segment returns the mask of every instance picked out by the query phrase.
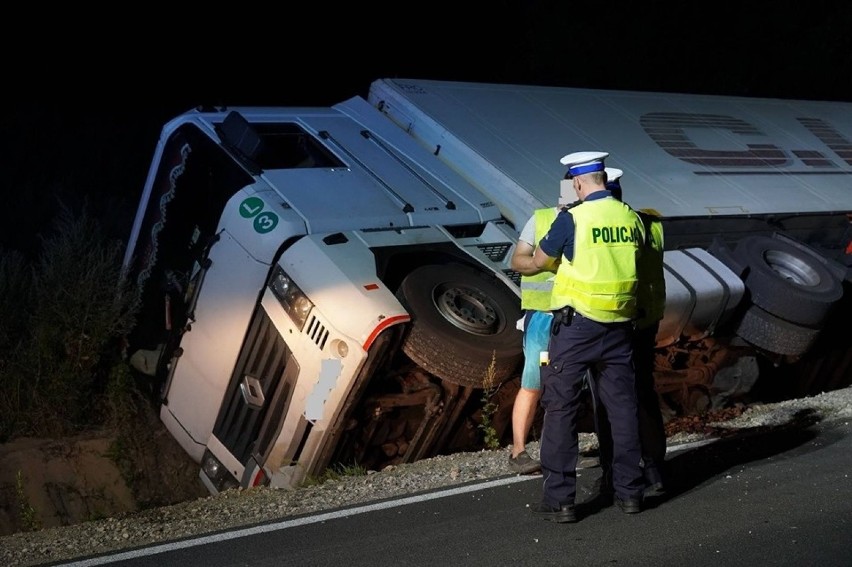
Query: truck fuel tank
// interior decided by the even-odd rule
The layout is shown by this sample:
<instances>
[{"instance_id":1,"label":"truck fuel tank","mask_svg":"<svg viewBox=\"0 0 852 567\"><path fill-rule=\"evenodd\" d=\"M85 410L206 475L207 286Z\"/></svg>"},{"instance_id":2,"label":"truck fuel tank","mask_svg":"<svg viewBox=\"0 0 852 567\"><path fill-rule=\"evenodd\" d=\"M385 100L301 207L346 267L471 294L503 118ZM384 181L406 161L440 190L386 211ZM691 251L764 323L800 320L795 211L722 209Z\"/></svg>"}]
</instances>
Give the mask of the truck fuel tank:
<instances>
[{"instance_id":1,"label":"truck fuel tank","mask_svg":"<svg viewBox=\"0 0 852 567\"><path fill-rule=\"evenodd\" d=\"M657 347L666 347L682 339L689 341L699 340L713 333L716 328L727 320L739 304L745 292L745 286L742 280L722 262L702 248L689 248L681 250L671 250L664 253L666 292L666 307L657 337Z\"/></svg>"}]
</instances>

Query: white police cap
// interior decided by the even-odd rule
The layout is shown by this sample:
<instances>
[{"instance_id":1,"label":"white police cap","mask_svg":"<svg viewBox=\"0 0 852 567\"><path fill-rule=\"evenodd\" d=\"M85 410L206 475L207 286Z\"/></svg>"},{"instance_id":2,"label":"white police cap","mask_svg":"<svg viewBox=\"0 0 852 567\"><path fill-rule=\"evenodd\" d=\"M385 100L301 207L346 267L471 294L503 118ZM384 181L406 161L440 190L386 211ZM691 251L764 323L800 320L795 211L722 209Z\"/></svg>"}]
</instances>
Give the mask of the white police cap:
<instances>
[{"instance_id":1,"label":"white police cap","mask_svg":"<svg viewBox=\"0 0 852 567\"><path fill-rule=\"evenodd\" d=\"M607 182L609 183L613 182L618 181L623 174L622 170L617 168L605 167L605 171L607 176Z\"/></svg>"},{"instance_id":2,"label":"white police cap","mask_svg":"<svg viewBox=\"0 0 852 567\"><path fill-rule=\"evenodd\" d=\"M599 171L603 171L605 168L603 160L610 155L606 152L592 151L583 151L569 154L563 157L559 162L568 167L568 173L572 176L577 176Z\"/></svg>"}]
</instances>

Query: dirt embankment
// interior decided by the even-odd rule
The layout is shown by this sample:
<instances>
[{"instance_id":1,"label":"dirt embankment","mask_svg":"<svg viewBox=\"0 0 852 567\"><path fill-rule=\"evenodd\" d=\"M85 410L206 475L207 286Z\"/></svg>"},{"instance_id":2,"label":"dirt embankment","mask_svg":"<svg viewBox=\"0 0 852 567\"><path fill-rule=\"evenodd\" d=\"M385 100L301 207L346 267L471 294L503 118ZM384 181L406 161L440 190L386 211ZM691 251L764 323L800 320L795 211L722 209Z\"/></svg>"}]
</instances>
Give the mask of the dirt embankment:
<instances>
[{"instance_id":1,"label":"dirt embankment","mask_svg":"<svg viewBox=\"0 0 852 567\"><path fill-rule=\"evenodd\" d=\"M135 436L132 442L118 442L114 431L89 432L72 438L56 439L19 438L0 446L0 536L35 529L62 526L134 512L147 508L173 504L209 495L198 477L198 467L168 433L153 415L145 421L146 432Z\"/></svg>"},{"instance_id":2,"label":"dirt embankment","mask_svg":"<svg viewBox=\"0 0 852 567\"><path fill-rule=\"evenodd\" d=\"M93 432L66 439L43 439L21 438L0 446L0 536L36 529L63 526L135 512L144 509L170 505L210 495L198 477L198 465L188 457L155 415L151 414L132 426L137 433L128 441L119 442L114 431ZM716 429L707 424L733 419L744 412L743 406L708 412L702 415L671 419L666 424L666 434L670 437L679 433L709 433Z\"/></svg>"}]
</instances>

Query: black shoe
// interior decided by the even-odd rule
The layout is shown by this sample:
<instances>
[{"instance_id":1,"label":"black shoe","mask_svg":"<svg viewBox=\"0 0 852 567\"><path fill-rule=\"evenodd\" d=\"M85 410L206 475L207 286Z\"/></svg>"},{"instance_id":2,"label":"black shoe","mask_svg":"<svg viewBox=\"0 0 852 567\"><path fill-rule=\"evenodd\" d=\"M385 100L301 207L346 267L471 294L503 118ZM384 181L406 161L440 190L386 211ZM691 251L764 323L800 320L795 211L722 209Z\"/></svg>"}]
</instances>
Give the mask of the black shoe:
<instances>
[{"instance_id":1,"label":"black shoe","mask_svg":"<svg viewBox=\"0 0 852 567\"><path fill-rule=\"evenodd\" d=\"M651 484L646 487L644 494L645 498L653 498L665 496L666 492L665 486L663 482L659 481Z\"/></svg>"},{"instance_id":2,"label":"black shoe","mask_svg":"<svg viewBox=\"0 0 852 567\"><path fill-rule=\"evenodd\" d=\"M626 499L616 498L616 502L619 507L624 513L629 514L636 514L642 512L642 502L638 499L634 499L630 498Z\"/></svg>"},{"instance_id":3,"label":"black shoe","mask_svg":"<svg viewBox=\"0 0 852 567\"><path fill-rule=\"evenodd\" d=\"M644 495L647 497L659 497L665 495L666 490L662 472L655 464L650 463L645 466L643 473L646 486Z\"/></svg>"},{"instance_id":4,"label":"black shoe","mask_svg":"<svg viewBox=\"0 0 852 567\"><path fill-rule=\"evenodd\" d=\"M532 508L533 513L545 520L557 523L570 523L578 521L575 514L575 509L573 505L563 505L558 508L552 508L544 503L540 503Z\"/></svg>"}]
</instances>

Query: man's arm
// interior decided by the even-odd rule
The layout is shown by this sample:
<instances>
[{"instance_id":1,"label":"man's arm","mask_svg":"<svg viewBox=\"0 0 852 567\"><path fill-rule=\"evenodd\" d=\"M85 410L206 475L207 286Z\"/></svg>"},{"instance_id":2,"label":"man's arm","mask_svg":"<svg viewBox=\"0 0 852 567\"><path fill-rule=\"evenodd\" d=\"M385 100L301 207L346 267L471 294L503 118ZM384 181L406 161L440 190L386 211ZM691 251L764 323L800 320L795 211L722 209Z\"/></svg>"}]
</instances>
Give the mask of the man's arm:
<instances>
[{"instance_id":1,"label":"man's arm","mask_svg":"<svg viewBox=\"0 0 852 567\"><path fill-rule=\"evenodd\" d=\"M538 267L533 264L533 259L534 251L536 246L535 241L536 218L533 214L525 224L521 232L510 261L510 268L524 276L530 276L538 274L544 271L556 272L556 265L543 268Z\"/></svg>"},{"instance_id":2,"label":"man's arm","mask_svg":"<svg viewBox=\"0 0 852 567\"><path fill-rule=\"evenodd\" d=\"M542 250L540 246L536 248L532 257L532 264L540 271L547 269L550 271L555 271L558 264L558 259L550 256Z\"/></svg>"},{"instance_id":3,"label":"man's arm","mask_svg":"<svg viewBox=\"0 0 852 567\"><path fill-rule=\"evenodd\" d=\"M510 265L513 270L523 275L529 276L534 275L542 271L542 270L533 264L534 246L527 242L519 240L516 245L510 261Z\"/></svg>"},{"instance_id":4,"label":"man's arm","mask_svg":"<svg viewBox=\"0 0 852 567\"><path fill-rule=\"evenodd\" d=\"M551 272L556 270L563 259L569 261L573 260L573 249L574 227L573 216L569 209L563 209L557 216L547 233L539 242L533 255L533 265L541 269L547 266L552 266Z\"/></svg>"}]
</instances>

